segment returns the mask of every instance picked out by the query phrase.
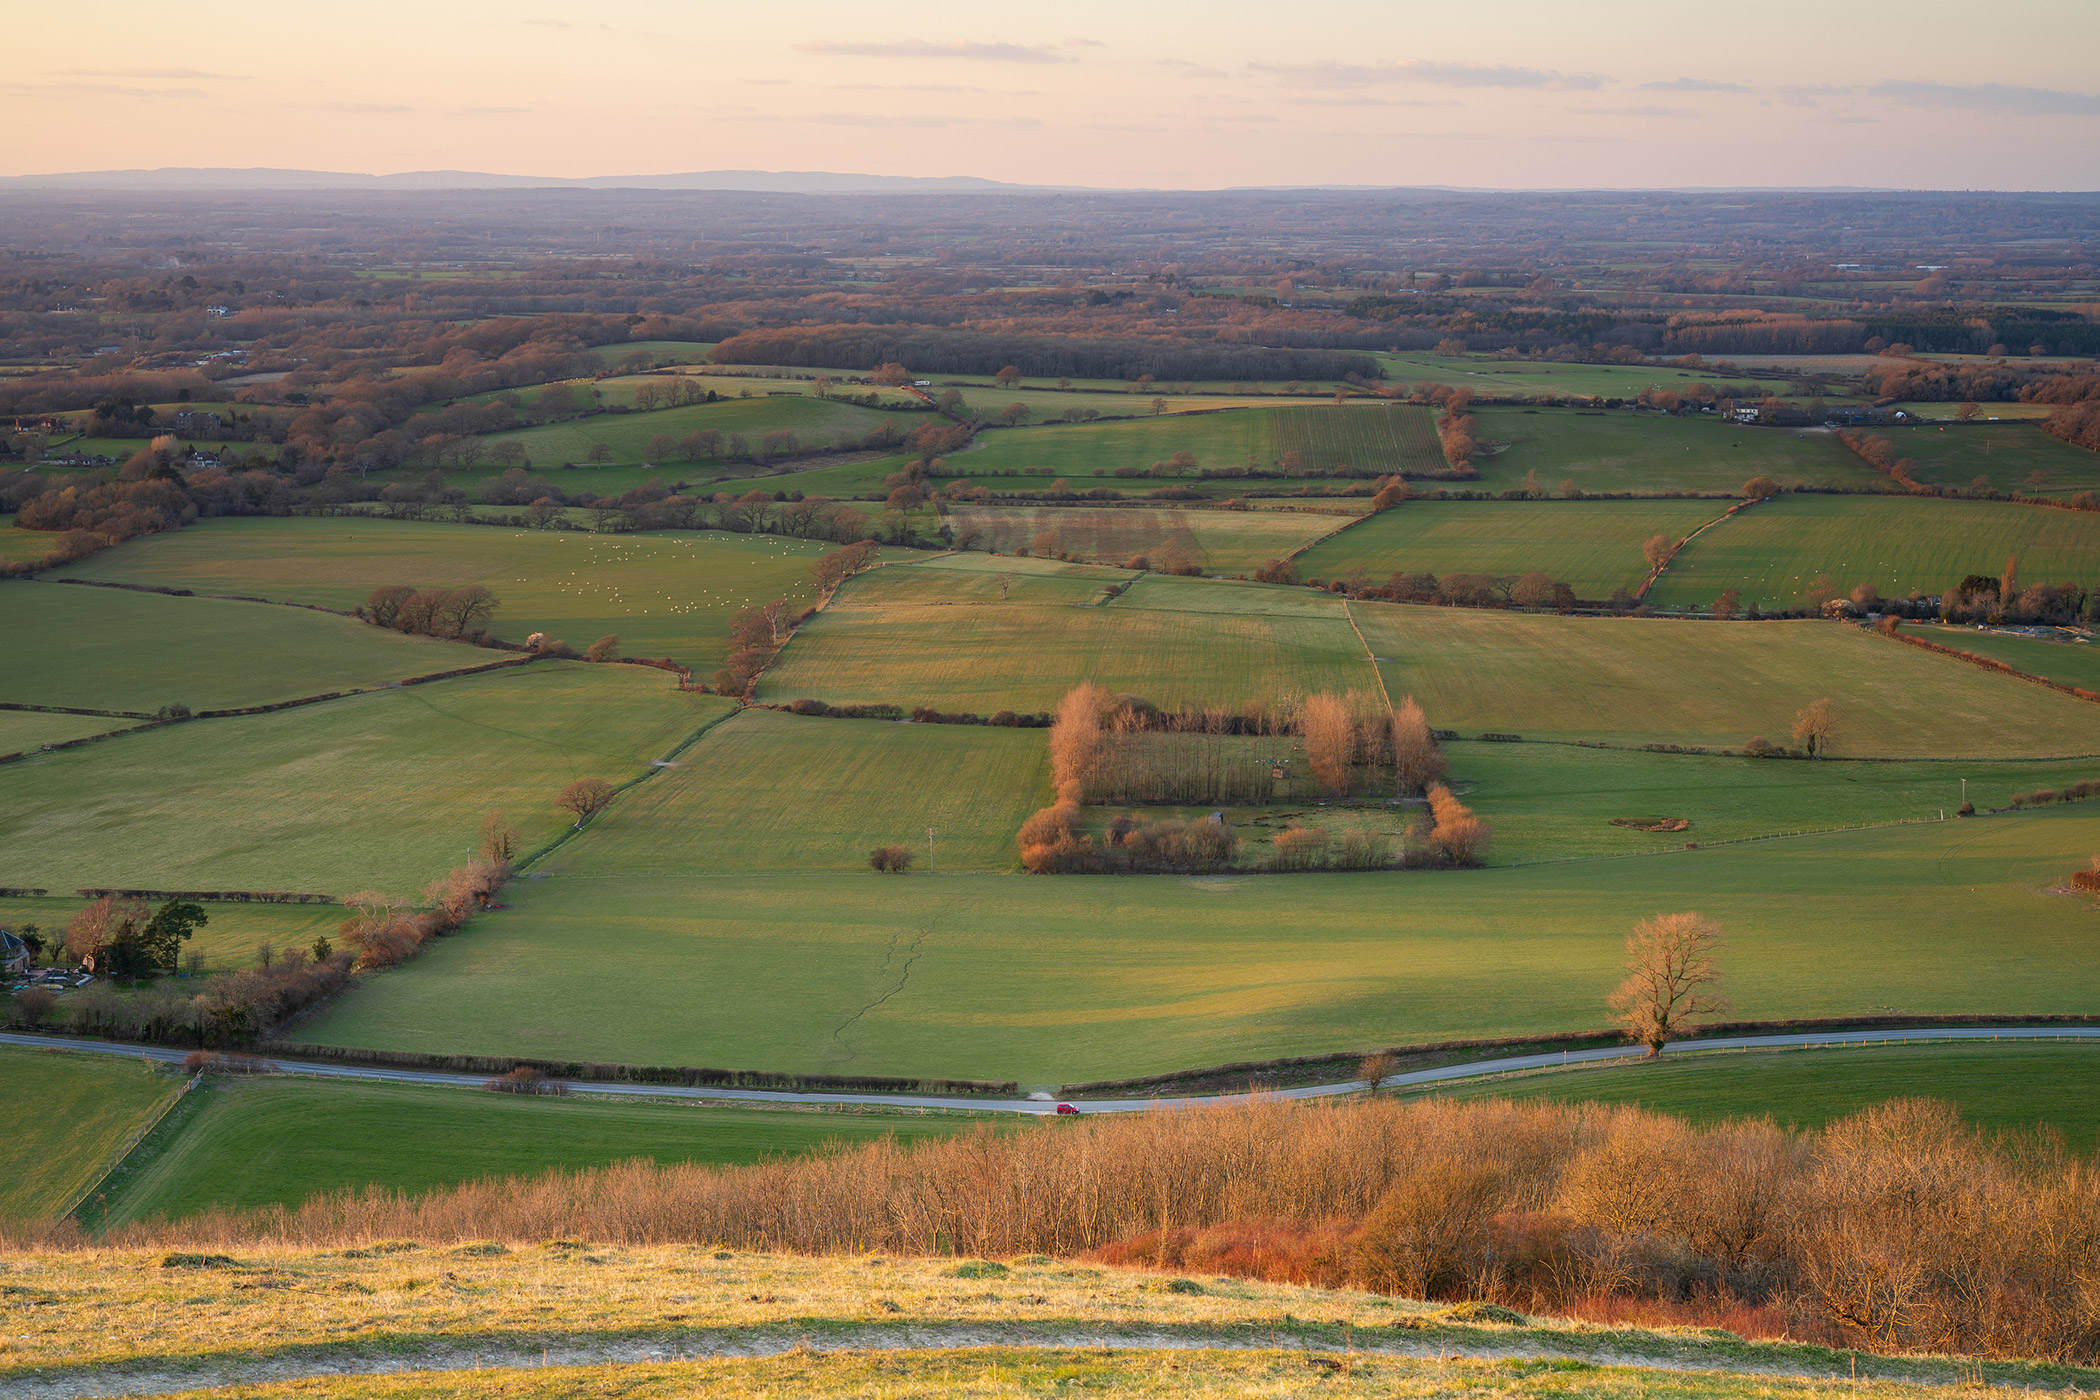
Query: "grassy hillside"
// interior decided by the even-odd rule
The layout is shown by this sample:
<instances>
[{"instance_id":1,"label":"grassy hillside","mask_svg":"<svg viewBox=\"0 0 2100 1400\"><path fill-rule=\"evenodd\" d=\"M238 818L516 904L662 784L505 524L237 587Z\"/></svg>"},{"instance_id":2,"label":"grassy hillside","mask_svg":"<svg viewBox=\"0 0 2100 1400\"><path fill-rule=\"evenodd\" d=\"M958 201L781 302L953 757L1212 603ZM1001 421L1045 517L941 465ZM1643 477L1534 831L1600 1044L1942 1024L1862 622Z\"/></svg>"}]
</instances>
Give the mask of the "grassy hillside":
<instances>
[{"instance_id":1,"label":"grassy hillside","mask_svg":"<svg viewBox=\"0 0 2100 1400\"><path fill-rule=\"evenodd\" d=\"M1970 573L1999 577L2009 556L2018 558L2020 577L2027 583L2092 582L2100 562L2100 516L2014 504L1896 497L1785 495L1743 511L1690 543L1651 589L1647 600L1661 607L1709 606L1724 588L1738 588L1743 604L1780 609L1805 606L1804 591L1819 579L1843 593L1860 583L1873 584L1883 596L1902 597L1914 590L1937 595Z\"/></svg>"},{"instance_id":2,"label":"grassy hillside","mask_svg":"<svg viewBox=\"0 0 2100 1400\"><path fill-rule=\"evenodd\" d=\"M986 572L966 591L959 572L892 568L846 587L828 610L805 626L763 680L759 697L771 701L808 697L834 702L867 701L989 712L1049 710L1079 678L1148 697L1162 705L1275 698L1312 689L1370 685L1361 645L1338 608L1324 616L1271 616L1221 611L1196 625L1187 614L1118 602L1108 608L1042 601L1018 588L1004 601L985 585ZM1219 600L1229 602L1227 584L1209 584Z\"/></svg>"},{"instance_id":3,"label":"grassy hillside","mask_svg":"<svg viewBox=\"0 0 2100 1400\"><path fill-rule=\"evenodd\" d=\"M1930 642L1990 659L2029 674L2085 689L2100 691L2100 646L2090 642L2050 642L2027 637L1985 631L1971 627L1951 627L1932 625L1911 625L1904 628L1904 633Z\"/></svg>"},{"instance_id":4,"label":"grassy hillside","mask_svg":"<svg viewBox=\"0 0 2100 1400\"><path fill-rule=\"evenodd\" d=\"M139 1062L102 1055L0 1048L0 1220L50 1219L113 1165L125 1144L181 1086L182 1079L150 1069Z\"/></svg>"},{"instance_id":5,"label":"grassy hillside","mask_svg":"<svg viewBox=\"0 0 2100 1400\"><path fill-rule=\"evenodd\" d=\"M1971 1045L1945 1042L1912 1046L1750 1053L1673 1054L1661 1060L1498 1077L1438 1092L1438 1096L1631 1104L1701 1122L1768 1115L1784 1126L1813 1128L1889 1098L1930 1097L1954 1102L1966 1121L1986 1129L2020 1130L2043 1126L2057 1130L2080 1152L2100 1151L2100 1044Z\"/></svg>"},{"instance_id":6,"label":"grassy hillside","mask_svg":"<svg viewBox=\"0 0 2100 1400\"><path fill-rule=\"evenodd\" d=\"M1014 835L1029 813L1050 802L1043 730L809 718L753 709L726 720L682 756L677 767L655 777L561 850L543 869L556 873L664 875L759 870L853 870L866 868L869 851L877 845L908 844L925 869L929 828L936 828L934 860L938 871L1005 870L1015 862Z\"/></svg>"},{"instance_id":7,"label":"grassy hillside","mask_svg":"<svg viewBox=\"0 0 2100 1400\"><path fill-rule=\"evenodd\" d=\"M38 582L10 584L7 607L0 610L0 653L12 658L0 681L0 701L150 712L172 702L195 709L242 707L326 692L361 688L500 659L482 650L428 638L412 637L311 610ZM92 733L117 726L105 720Z\"/></svg>"},{"instance_id":8,"label":"grassy hillside","mask_svg":"<svg viewBox=\"0 0 2100 1400\"><path fill-rule=\"evenodd\" d=\"M1369 517L1299 556L1300 571L1306 578L1341 579L1360 569L1378 584L1396 572L1519 574L1537 570L1570 585L1580 598L1607 599L1617 588L1633 589L1647 573L1641 544L1657 533L1676 541L1721 514L1726 504L1707 500L1512 502L1415 501Z\"/></svg>"},{"instance_id":9,"label":"grassy hillside","mask_svg":"<svg viewBox=\"0 0 2100 1400\"><path fill-rule=\"evenodd\" d=\"M1277 457L1268 409L1245 409L1195 415L1180 415L1096 424L1062 424L982 433L973 449L949 457L950 471L967 476L1044 476L1095 485L1091 478L1126 467L1144 470L1182 450L1192 452L1202 467L1270 465ZM1149 488L1157 482L1138 482L1135 489Z\"/></svg>"},{"instance_id":10,"label":"grassy hillside","mask_svg":"<svg viewBox=\"0 0 2100 1400\"><path fill-rule=\"evenodd\" d=\"M1010 507L965 505L952 508L947 517L960 543L973 530L979 533L969 547L1010 553L1023 548L1034 549L1039 535L1046 530L1055 535L1055 553L1067 553L1096 562L1122 564L1141 554L1158 567L1176 552L1211 572L1247 573L1273 558L1285 556L1349 522L1346 516L1276 511L1187 510L1176 507Z\"/></svg>"},{"instance_id":11,"label":"grassy hillside","mask_svg":"<svg viewBox=\"0 0 2100 1400\"><path fill-rule=\"evenodd\" d=\"M642 668L541 661L531 666L250 717L198 721L0 766L0 884L70 890L79 887L297 890L339 894L373 886L406 896L471 855L482 813L506 808L532 845L553 838L568 820L552 807L555 792L579 776L625 781L724 710L725 701L678 691L667 674Z\"/></svg>"},{"instance_id":12,"label":"grassy hillside","mask_svg":"<svg viewBox=\"0 0 2100 1400\"><path fill-rule=\"evenodd\" d=\"M1353 613L1380 661L1391 694L1415 693L1434 724L1467 733L1490 731L1553 739L1579 738L1737 747L1755 734L1785 744L1797 711L1819 697L1834 697L1843 721L1833 752L1847 756L2002 757L2100 753L2100 707L1870 635L1862 629L1818 620L1746 623L1580 618L1382 604L1354 604Z\"/></svg>"},{"instance_id":13,"label":"grassy hillside","mask_svg":"<svg viewBox=\"0 0 2100 1400\"><path fill-rule=\"evenodd\" d=\"M1968 488L1979 475L1999 491L2031 491L2030 476L2038 469L2047 475L2039 490L2052 495L2066 495L2100 485L2100 456L2048 435L2036 424L2004 422L1977 426L1873 428L1869 431L1892 441L1900 455L1913 460L1915 478L1928 484ZM2023 405L1987 405L1985 416ZM1934 405L1935 410L1946 414L1952 405Z\"/></svg>"},{"instance_id":14,"label":"grassy hillside","mask_svg":"<svg viewBox=\"0 0 2100 1400\"><path fill-rule=\"evenodd\" d=\"M783 597L799 604L815 598L807 566L833 546L766 536L701 533L614 536L366 519L243 519L206 522L175 534L147 536L68 568L70 576L228 592L344 607L358 605L384 582L455 587L475 582L490 587L500 602L492 630L518 640L536 630L559 636L581 648L602 634L617 633L626 656L669 656L706 671L725 657L728 622L739 607Z\"/></svg>"},{"instance_id":15,"label":"grassy hillside","mask_svg":"<svg viewBox=\"0 0 2100 1400\"><path fill-rule=\"evenodd\" d=\"M339 905L259 904L213 901L204 906L210 920L182 945L185 961L193 954L201 956L206 973L244 968L255 964L258 944L268 942L274 949L309 948L319 936L336 943L345 912ZM0 926L18 929L25 923L33 923L48 933L60 936L71 916L88 902L77 895L49 895L39 898L0 898Z\"/></svg>"},{"instance_id":16,"label":"grassy hillside","mask_svg":"<svg viewBox=\"0 0 2100 1400\"><path fill-rule=\"evenodd\" d=\"M179 1217L214 1207L291 1206L315 1193L368 1187L413 1191L488 1177L597 1166L643 1157L657 1162L749 1163L889 1135L906 1142L969 1127L966 1117L839 1111L771 1111L585 1097L543 1099L425 1086L270 1078L208 1080L134 1155L110 1191L109 1223Z\"/></svg>"},{"instance_id":17,"label":"grassy hillside","mask_svg":"<svg viewBox=\"0 0 2100 1400\"><path fill-rule=\"evenodd\" d=\"M691 432L709 429L746 436L750 450L756 451L765 433L781 430L795 432L804 450L862 437L885 422L894 422L900 431L909 431L924 415L897 415L797 393L780 396L759 396L638 413L600 415L489 437L490 444L514 441L524 448L536 469L551 469L567 462L586 462L594 443L609 447L614 465L648 461L647 444L658 433L677 438Z\"/></svg>"},{"instance_id":18,"label":"grassy hillside","mask_svg":"<svg viewBox=\"0 0 2100 1400\"><path fill-rule=\"evenodd\" d=\"M1655 365L1609 365L1497 360L1483 356L1443 356L1425 352L1378 355L1390 379L1410 384L1426 381L1470 389L1478 396L1544 393L1633 398L1645 387L1680 392L1703 379L1735 385L1750 383L1784 397L1790 383L1785 379L1753 380L1734 374L1722 376Z\"/></svg>"},{"instance_id":19,"label":"grassy hillside","mask_svg":"<svg viewBox=\"0 0 2100 1400\"><path fill-rule=\"evenodd\" d=\"M1476 460L1483 486L1495 490L1518 486L1532 470L1549 492L1567 478L1588 492L1683 490L1734 494L1749 478L1763 474L1790 486L1798 479L1812 485L1840 484L1871 487L1885 480L1825 431L1744 427L1707 418L1678 418L1659 414L1601 410L1477 408L1478 437L1502 448Z\"/></svg>"},{"instance_id":20,"label":"grassy hillside","mask_svg":"<svg viewBox=\"0 0 2100 1400\"><path fill-rule=\"evenodd\" d=\"M0 710L0 754L31 750L45 744L52 744L132 726L139 722L134 720L19 711Z\"/></svg>"},{"instance_id":21,"label":"grassy hillside","mask_svg":"<svg viewBox=\"0 0 2100 1400\"><path fill-rule=\"evenodd\" d=\"M1630 858L1460 872L1222 878L780 873L646 877L578 869L514 887L510 907L437 944L414 964L347 994L301 1032L319 1042L422 1050L563 1055L615 1061L1017 1078L1024 1086L1459 1036L1517 1035L1600 1026L1631 922L1660 910L1699 909L1729 930L1728 987L1744 1019L1910 1012L2084 1012L2100 991L2083 921L2053 888L2100 847L2100 816L2077 807L2032 814L1844 833Z\"/></svg>"}]
</instances>

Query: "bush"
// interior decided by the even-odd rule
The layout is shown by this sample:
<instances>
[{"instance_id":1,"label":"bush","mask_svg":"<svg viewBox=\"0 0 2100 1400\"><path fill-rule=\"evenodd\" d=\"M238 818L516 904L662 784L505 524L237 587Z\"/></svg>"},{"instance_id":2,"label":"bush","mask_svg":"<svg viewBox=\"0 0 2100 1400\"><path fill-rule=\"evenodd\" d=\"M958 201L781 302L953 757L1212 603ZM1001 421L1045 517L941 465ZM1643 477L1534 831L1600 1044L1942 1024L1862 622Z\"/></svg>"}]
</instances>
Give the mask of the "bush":
<instances>
[{"instance_id":1,"label":"bush","mask_svg":"<svg viewBox=\"0 0 2100 1400\"><path fill-rule=\"evenodd\" d=\"M882 873L903 873L910 871L916 855L910 847L902 845L885 845L874 848L869 855L869 863L872 869Z\"/></svg>"},{"instance_id":2,"label":"bush","mask_svg":"<svg viewBox=\"0 0 2100 1400\"><path fill-rule=\"evenodd\" d=\"M1788 751L1785 747L1775 744L1761 736L1750 738L1744 745L1742 752L1744 756L1755 758L1771 758L1784 757Z\"/></svg>"},{"instance_id":3,"label":"bush","mask_svg":"<svg viewBox=\"0 0 2100 1400\"><path fill-rule=\"evenodd\" d=\"M519 1066L501 1075L485 1081L482 1087L492 1092L539 1096L566 1096L568 1092L566 1084L559 1080L550 1079L538 1070L527 1066Z\"/></svg>"}]
</instances>

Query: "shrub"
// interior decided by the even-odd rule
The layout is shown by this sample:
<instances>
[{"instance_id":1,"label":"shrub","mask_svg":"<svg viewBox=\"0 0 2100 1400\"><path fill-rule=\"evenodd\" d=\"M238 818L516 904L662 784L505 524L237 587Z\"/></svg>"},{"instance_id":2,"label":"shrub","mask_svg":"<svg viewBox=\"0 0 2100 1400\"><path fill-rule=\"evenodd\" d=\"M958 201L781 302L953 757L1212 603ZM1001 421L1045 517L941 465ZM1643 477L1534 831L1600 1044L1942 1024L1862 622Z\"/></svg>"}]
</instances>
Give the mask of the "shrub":
<instances>
[{"instance_id":1,"label":"shrub","mask_svg":"<svg viewBox=\"0 0 2100 1400\"><path fill-rule=\"evenodd\" d=\"M1788 751L1784 746L1775 744L1761 736L1751 738L1745 743L1742 750L1744 756L1755 758L1773 758L1785 756Z\"/></svg>"},{"instance_id":2,"label":"shrub","mask_svg":"<svg viewBox=\"0 0 2100 1400\"><path fill-rule=\"evenodd\" d=\"M486 1090L493 1092L540 1096L567 1096L567 1085L561 1081L548 1078L539 1070L526 1066L519 1066L488 1080L481 1086Z\"/></svg>"},{"instance_id":3,"label":"shrub","mask_svg":"<svg viewBox=\"0 0 2100 1400\"><path fill-rule=\"evenodd\" d=\"M870 850L869 861L871 868L880 873L907 873L914 863L915 853L910 847L903 845L883 845Z\"/></svg>"}]
</instances>

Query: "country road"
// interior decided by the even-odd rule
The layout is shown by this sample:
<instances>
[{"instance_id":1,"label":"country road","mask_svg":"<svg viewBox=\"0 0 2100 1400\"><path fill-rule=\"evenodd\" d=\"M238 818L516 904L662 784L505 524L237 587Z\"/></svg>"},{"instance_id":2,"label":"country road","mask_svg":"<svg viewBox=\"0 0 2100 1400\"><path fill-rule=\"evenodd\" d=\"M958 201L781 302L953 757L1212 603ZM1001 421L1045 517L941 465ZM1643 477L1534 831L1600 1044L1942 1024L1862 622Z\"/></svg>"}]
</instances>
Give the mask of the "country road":
<instances>
[{"instance_id":1,"label":"country road","mask_svg":"<svg viewBox=\"0 0 2100 1400\"><path fill-rule=\"evenodd\" d=\"M823 1092L803 1092L569 1081L569 1093L762 1103L847 1105L1044 1114L1053 1112L1057 1102L1048 1098L1008 1099ZM2000 1041L2075 1040L2100 1043L2100 1026L1989 1026L1836 1031L1718 1038L1672 1043L1663 1054L1937 1041ZM1395 1074L1381 1080L1382 1088L1407 1088L1512 1072L1637 1059L1645 1052L1637 1045L1496 1058ZM271 1059L264 1062L277 1072L327 1079L395 1082L479 1088L486 1076ZM180 1064L187 1050L0 1032L0 1045L139 1057ZM1082 1113L1132 1112L1155 1108L1226 1104L1251 1097L1245 1093L1204 1096L1077 1100L1072 1105ZM1263 1091L1262 1098L1311 1099L1358 1091L1361 1080Z\"/></svg>"}]
</instances>

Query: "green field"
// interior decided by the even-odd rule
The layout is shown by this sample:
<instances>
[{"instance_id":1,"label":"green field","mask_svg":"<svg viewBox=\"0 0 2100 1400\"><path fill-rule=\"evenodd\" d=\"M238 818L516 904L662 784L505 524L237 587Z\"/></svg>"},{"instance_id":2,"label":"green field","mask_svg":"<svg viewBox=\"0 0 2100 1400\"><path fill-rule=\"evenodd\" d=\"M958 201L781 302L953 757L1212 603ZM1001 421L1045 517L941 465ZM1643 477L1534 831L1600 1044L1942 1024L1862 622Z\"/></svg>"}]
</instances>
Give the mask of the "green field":
<instances>
[{"instance_id":1,"label":"green field","mask_svg":"<svg viewBox=\"0 0 2100 1400\"><path fill-rule=\"evenodd\" d=\"M316 938L325 937L335 944L345 912L339 905L264 904L214 901L204 905L209 921L182 945L185 962L193 954L201 956L205 974L254 966L258 944L268 942L274 949L311 948ZM31 922L52 936L61 935L69 919L88 901L78 897L53 895L40 898L0 898L0 927L17 929ZM44 962L48 966L52 956L47 952Z\"/></svg>"},{"instance_id":2,"label":"green field","mask_svg":"<svg viewBox=\"0 0 2100 1400\"><path fill-rule=\"evenodd\" d=\"M1874 488L1887 481L1825 431L1746 427L1706 418L1683 418L1647 412L1484 408L1476 411L1478 438L1487 445L1505 444L1474 460L1484 488L1500 490L1520 486L1531 471L1549 493L1567 479L1589 493L1674 490L1735 494L1749 478L1765 474L1787 487L1797 483Z\"/></svg>"},{"instance_id":3,"label":"green field","mask_svg":"<svg viewBox=\"0 0 2100 1400\"><path fill-rule=\"evenodd\" d=\"M2084 689L2100 691L2100 646L2090 642L2055 642L1968 627L1911 624L1904 629L1904 634L1994 660L2020 671Z\"/></svg>"},{"instance_id":4,"label":"green field","mask_svg":"<svg viewBox=\"0 0 2100 1400\"><path fill-rule=\"evenodd\" d=\"M1138 603L1156 581L1150 578L1109 607L1088 606L1075 596L1044 602L1045 593L1017 588L1003 601L991 581L1002 561L984 560L977 574L895 565L847 586L824 613L804 626L763 679L759 698L775 702L807 697L837 703L863 701L989 712L1049 710L1081 678L1164 705L1275 700L1312 690L1366 687L1373 682L1360 644L1335 601L1305 592L1303 598L1326 606L1325 614L1251 612L1247 600L1292 593L1189 579L1171 582L1206 590L1216 612L1197 624L1189 606L1163 608ZM1098 595L1099 583L1089 578L1081 585Z\"/></svg>"},{"instance_id":5,"label":"green field","mask_svg":"<svg viewBox=\"0 0 2100 1400\"><path fill-rule=\"evenodd\" d=\"M948 459L951 472L972 477L1043 477L1038 489L1058 478L1069 479L1077 489L1116 482L1095 482L1094 476L1112 476L1118 467L1145 471L1183 450L1193 453L1201 467L1271 467L1278 456L1269 419L1274 410L1247 409L1085 425L1066 424L1001 430L980 434L975 446ZM1140 479L1126 489L1147 489L1159 483Z\"/></svg>"},{"instance_id":6,"label":"green field","mask_svg":"<svg viewBox=\"0 0 2100 1400\"><path fill-rule=\"evenodd\" d=\"M671 675L638 667L541 662L514 669L255 716L196 721L0 766L0 885L64 891L82 887L302 891L340 895L371 886L404 896L473 854L480 816L494 806L509 811L530 846L553 838L567 823L551 806L555 792L578 777L626 781L726 709L727 701L678 691Z\"/></svg>"},{"instance_id":7,"label":"green field","mask_svg":"<svg viewBox=\"0 0 2100 1400\"><path fill-rule=\"evenodd\" d=\"M2066 495L2100 486L2100 455L2052 437L2033 424L2003 422L1978 426L1872 428L1863 431L1889 439L1901 455L1915 462L1914 478L1928 484L1968 488L1979 475L1997 490L2028 492L2030 475L2038 469L2047 474L2041 490L2048 495ZM1986 405L1986 416L2007 408L2024 408L2028 405Z\"/></svg>"},{"instance_id":8,"label":"green field","mask_svg":"<svg viewBox=\"0 0 2100 1400\"><path fill-rule=\"evenodd\" d=\"M1187 510L1174 507L1016 507L957 505L946 516L959 544L1006 553L1034 548L1038 535L1046 530L1055 534L1055 551L1098 562L1120 564L1142 555L1158 566L1176 553L1212 572L1249 572L1271 559L1286 556L1348 523L1348 516L1268 511Z\"/></svg>"},{"instance_id":9,"label":"green field","mask_svg":"<svg viewBox=\"0 0 2100 1400\"><path fill-rule=\"evenodd\" d=\"M865 870L869 851L877 845L908 844L926 870L928 828L936 829L934 858L937 871L1004 870L1015 866L1014 835L1029 813L1050 802L1043 730L798 717L754 708L718 724L671 769L644 784L538 868L553 874L622 872L645 877L764 870Z\"/></svg>"},{"instance_id":10,"label":"green field","mask_svg":"<svg viewBox=\"0 0 2100 1400\"><path fill-rule=\"evenodd\" d=\"M2010 555L2018 558L2024 583L2100 582L2100 515L2003 503L1925 499L1790 494L1750 507L1693 541L1660 577L1646 600L1663 607L1709 606L1724 588L1737 588L1744 604L1774 609L1805 606L1805 591L1819 578L1843 593L1862 582L1874 585L1885 596L1902 598L1914 590L1937 595L1972 573L1998 578Z\"/></svg>"},{"instance_id":11,"label":"green field","mask_svg":"<svg viewBox=\"0 0 2100 1400\"><path fill-rule=\"evenodd\" d=\"M1549 739L1591 739L1736 747L1755 735L1786 744L1797 711L1820 697L1836 699L1841 719L1835 755L1931 758L2100 754L2100 707L1876 637L1860 628L1819 620L1747 623L1565 617L1358 602L1353 614L1379 659L1390 694L1415 693L1433 724L1467 733L1489 731Z\"/></svg>"},{"instance_id":12,"label":"green field","mask_svg":"<svg viewBox=\"0 0 2100 1400\"><path fill-rule=\"evenodd\" d=\"M1504 361L1484 356L1442 356L1428 353L1378 355L1390 380L1411 385L1425 380L1471 390L1481 397L1554 393L1598 397L1634 398L1645 388L1683 392L1696 383L1739 385L1750 384L1783 397L1790 386L1787 380L1752 380L1742 375L1679 369L1662 365L1615 366L1526 360Z\"/></svg>"},{"instance_id":13,"label":"green field","mask_svg":"<svg viewBox=\"0 0 2100 1400\"><path fill-rule=\"evenodd\" d=\"M139 1061L100 1055L0 1047L0 1220L49 1219L113 1166L125 1145L181 1087L181 1079L152 1070Z\"/></svg>"},{"instance_id":14,"label":"green field","mask_svg":"<svg viewBox=\"0 0 2100 1400\"><path fill-rule=\"evenodd\" d=\"M2100 816L2076 809L1814 836L1655 856L1460 872L1210 878L953 875L896 879L865 873L663 877L574 873L514 887L511 908L437 944L418 961L346 994L301 1031L314 1042L417 1050L571 1056L620 1062L1013 1078L1030 1085L1462 1036L1512 1036L1601 1026L1630 923L1654 912L1696 908L1728 929L1727 988L1742 1019L1940 1012L2089 1012L2100 989L2087 920L2053 888L2100 847Z\"/></svg>"},{"instance_id":15,"label":"green field","mask_svg":"<svg viewBox=\"0 0 2100 1400\"><path fill-rule=\"evenodd\" d=\"M541 630L583 648L601 634L618 634L625 656L670 656L699 670L711 669L726 655L728 623L738 608L781 598L799 604L815 600L808 566L833 545L767 536L701 533L613 535L358 519L237 519L214 521L130 542L63 570L70 576L255 595L339 607L357 606L381 583L455 587L476 582L490 587L500 601L492 631L517 640Z\"/></svg>"},{"instance_id":16,"label":"green field","mask_svg":"<svg viewBox=\"0 0 2100 1400\"><path fill-rule=\"evenodd\" d=\"M237 1209L298 1202L317 1192L374 1188L412 1192L490 1177L578 1169L638 1158L672 1162L748 1163L893 1135L903 1142L953 1133L968 1125L967 1118L924 1115L708 1108L665 1101L530 1098L454 1088L272 1078L207 1081L142 1145L110 1191L110 1225L159 1217L179 1218L213 1207Z\"/></svg>"},{"instance_id":17,"label":"green field","mask_svg":"<svg viewBox=\"0 0 2100 1400\"><path fill-rule=\"evenodd\" d=\"M13 660L0 676L0 701L151 713L167 703L182 703L194 710L243 707L323 693L384 685L404 678L502 659L480 649L386 630L308 609L36 582L10 584L0 619L0 652ZM121 726L103 720L92 733Z\"/></svg>"},{"instance_id":18,"label":"green field","mask_svg":"<svg viewBox=\"0 0 2100 1400\"><path fill-rule=\"evenodd\" d=\"M892 414L793 392L629 414L609 414L489 436L488 443L515 442L523 447L537 471L555 468L565 462L585 462L594 443L608 446L614 465L648 461L647 444L658 433L675 438L705 429L746 436L751 451L758 451L763 434L782 429L796 434L804 451L863 436L888 421L907 433L925 418L923 414Z\"/></svg>"},{"instance_id":19,"label":"green field","mask_svg":"<svg viewBox=\"0 0 2100 1400\"><path fill-rule=\"evenodd\" d=\"M1969 1123L1988 1130L2054 1129L2081 1153L2100 1151L2100 1045L1942 1042L1908 1046L1668 1056L1664 1060L1501 1077L1435 1093L1440 1097L1630 1104L1704 1123L1768 1115L1785 1127L1814 1128L1889 1098L1928 1097L1951 1101Z\"/></svg>"},{"instance_id":20,"label":"green field","mask_svg":"<svg viewBox=\"0 0 2100 1400\"><path fill-rule=\"evenodd\" d=\"M2047 762L1933 762L1818 763L1469 741L1448 745L1453 777L1466 799L1495 829L1490 864L1515 864L1575 857L1652 853L1795 832L1953 817L1965 792L1980 809L2005 806L2013 794L2100 776L2100 759ZM1613 818L1647 821L1682 817L1692 824L1682 832L1651 832L1611 825Z\"/></svg>"},{"instance_id":21,"label":"green field","mask_svg":"<svg viewBox=\"0 0 2100 1400\"><path fill-rule=\"evenodd\" d=\"M135 725L140 721L21 711L0 710L0 755L17 752Z\"/></svg>"},{"instance_id":22,"label":"green field","mask_svg":"<svg viewBox=\"0 0 2100 1400\"><path fill-rule=\"evenodd\" d=\"M1582 599L1608 599L1617 588L1633 589L1647 573L1641 544L1656 533L1677 540L1723 513L1725 504L1709 500L1643 500L1633 501L1466 502L1413 501L1369 517L1299 556L1300 571L1306 578L1345 578L1358 569L1379 585L1396 572L1516 574L1537 570L1571 586Z\"/></svg>"}]
</instances>

